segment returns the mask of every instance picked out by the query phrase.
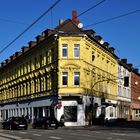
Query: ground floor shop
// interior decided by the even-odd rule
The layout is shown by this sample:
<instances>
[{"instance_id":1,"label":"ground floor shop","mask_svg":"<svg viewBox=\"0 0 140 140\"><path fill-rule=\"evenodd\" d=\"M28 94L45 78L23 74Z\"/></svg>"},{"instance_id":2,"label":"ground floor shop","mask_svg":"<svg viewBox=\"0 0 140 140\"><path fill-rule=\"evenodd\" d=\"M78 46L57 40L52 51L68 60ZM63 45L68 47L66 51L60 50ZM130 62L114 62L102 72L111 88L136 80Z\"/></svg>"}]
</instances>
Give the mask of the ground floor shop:
<instances>
[{"instance_id":1,"label":"ground floor shop","mask_svg":"<svg viewBox=\"0 0 140 140\"><path fill-rule=\"evenodd\" d=\"M45 116L50 116L54 115L57 119L59 122L62 116L64 116L65 124L65 126L83 126L91 124L93 124L98 120L103 122L106 120L116 119L117 115L117 111L116 107L117 101L106 99L102 100L102 99L98 97L76 95L78 96L61 96L57 101L57 97L54 96L50 97L44 97L32 100L28 100L16 102L17 103L4 104L4 105L0 107L0 116L4 119L5 119L12 116L20 116L25 115L23 116L28 116L29 120L32 122L34 118Z\"/></svg>"},{"instance_id":2,"label":"ground floor shop","mask_svg":"<svg viewBox=\"0 0 140 140\"><path fill-rule=\"evenodd\" d=\"M140 104L136 103L131 103L131 108L132 120L139 121L140 121Z\"/></svg>"},{"instance_id":3,"label":"ground floor shop","mask_svg":"<svg viewBox=\"0 0 140 140\"><path fill-rule=\"evenodd\" d=\"M131 120L131 102L130 101L126 101L118 100L117 113L118 111L117 116L117 118L129 120Z\"/></svg>"},{"instance_id":4,"label":"ground floor shop","mask_svg":"<svg viewBox=\"0 0 140 140\"><path fill-rule=\"evenodd\" d=\"M0 112L1 120L5 119L12 116L24 116L26 117L32 122L34 118L38 118L38 117L54 115L55 114L54 107L55 106L57 101L57 97L53 96L48 96L50 97L44 97L36 99L32 99L28 100L20 101L7 104L3 104L0 108Z\"/></svg>"},{"instance_id":5,"label":"ground floor shop","mask_svg":"<svg viewBox=\"0 0 140 140\"><path fill-rule=\"evenodd\" d=\"M117 106L117 101L106 99L105 98L104 103L101 98L97 97L87 96L62 96L62 98L58 101L61 102L61 107L59 108L57 108L57 116L58 120L60 119L62 115L64 115L65 121L65 126L75 126L88 125L93 123L94 125L94 121L100 120L103 121L107 120L116 119L117 117L117 109L116 104Z\"/></svg>"}]
</instances>

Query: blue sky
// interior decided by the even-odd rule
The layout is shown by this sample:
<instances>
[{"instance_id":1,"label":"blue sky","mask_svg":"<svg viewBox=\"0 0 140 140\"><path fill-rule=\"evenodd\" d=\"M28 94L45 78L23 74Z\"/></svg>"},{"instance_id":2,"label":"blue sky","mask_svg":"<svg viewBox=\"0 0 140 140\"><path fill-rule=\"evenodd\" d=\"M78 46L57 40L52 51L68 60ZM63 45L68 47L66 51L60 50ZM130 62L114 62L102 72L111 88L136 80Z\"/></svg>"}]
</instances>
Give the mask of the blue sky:
<instances>
[{"instance_id":1,"label":"blue sky","mask_svg":"<svg viewBox=\"0 0 140 140\"><path fill-rule=\"evenodd\" d=\"M134 67L140 65L140 48L139 44L140 40L140 12L130 15L114 20L95 25L88 28L93 29L97 35L101 35L103 38L103 40L109 42L110 46L115 48L115 51L118 57L123 58L128 58L128 63L132 63ZM0 0L0 50L1 50L23 31L44 12L57 0ZM103 0L61 0L61 2L50 12L36 24L27 32L7 49L2 53L0 53L0 62L1 62L8 58L17 51L21 50L22 46L28 45L28 42L35 39L36 36L42 33L45 29L49 28L53 28L57 26L60 18L65 20L71 18L71 14L72 10L77 10L78 14L83 12L94 5L98 3ZM97 7L93 9L79 17L79 20L83 23L85 27L88 25L93 24L99 21L121 15L136 10L140 10L140 0L107 0L101 4Z\"/></svg>"}]
</instances>

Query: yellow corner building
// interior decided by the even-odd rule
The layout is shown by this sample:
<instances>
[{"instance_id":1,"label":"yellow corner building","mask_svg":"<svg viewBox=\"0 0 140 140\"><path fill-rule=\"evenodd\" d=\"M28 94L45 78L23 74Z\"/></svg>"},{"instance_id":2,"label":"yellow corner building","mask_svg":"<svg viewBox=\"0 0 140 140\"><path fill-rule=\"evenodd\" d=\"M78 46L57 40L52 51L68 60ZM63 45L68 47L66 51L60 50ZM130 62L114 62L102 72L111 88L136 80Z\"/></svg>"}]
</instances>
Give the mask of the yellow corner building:
<instances>
[{"instance_id":1,"label":"yellow corner building","mask_svg":"<svg viewBox=\"0 0 140 140\"><path fill-rule=\"evenodd\" d=\"M103 42L101 37L96 35L93 30L84 30L78 27L76 22L68 19L53 30L46 30L40 35L36 37L36 41L30 41L28 46L24 46L20 52L17 52L8 59L1 63L0 72L0 114L3 119L12 116L29 115L32 120L37 117L54 115L59 121L62 115L64 115L66 126L75 126L86 125L103 116L107 119L116 118L117 94L117 71L118 63L117 65L118 58L114 52L114 48L110 47L107 42Z\"/></svg>"}]
</instances>

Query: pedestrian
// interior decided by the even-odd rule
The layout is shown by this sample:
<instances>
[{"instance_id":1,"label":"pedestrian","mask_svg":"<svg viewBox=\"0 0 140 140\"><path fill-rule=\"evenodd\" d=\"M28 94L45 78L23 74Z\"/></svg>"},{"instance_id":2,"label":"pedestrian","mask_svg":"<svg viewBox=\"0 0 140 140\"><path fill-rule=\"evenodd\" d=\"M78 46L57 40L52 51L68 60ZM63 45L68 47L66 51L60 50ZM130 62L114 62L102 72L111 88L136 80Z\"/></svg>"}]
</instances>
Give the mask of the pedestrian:
<instances>
[{"instance_id":1,"label":"pedestrian","mask_svg":"<svg viewBox=\"0 0 140 140\"><path fill-rule=\"evenodd\" d=\"M100 116L99 115L101 125L103 125L104 127L105 119L105 114L101 113Z\"/></svg>"},{"instance_id":2,"label":"pedestrian","mask_svg":"<svg viewBox=\"0 0 140 140\"><path fill-rule=\"evenodd\" d=\"M64 125L64 114L62 114L60 119L59 126L63 127Z\"/></svg>"}]
</instances>

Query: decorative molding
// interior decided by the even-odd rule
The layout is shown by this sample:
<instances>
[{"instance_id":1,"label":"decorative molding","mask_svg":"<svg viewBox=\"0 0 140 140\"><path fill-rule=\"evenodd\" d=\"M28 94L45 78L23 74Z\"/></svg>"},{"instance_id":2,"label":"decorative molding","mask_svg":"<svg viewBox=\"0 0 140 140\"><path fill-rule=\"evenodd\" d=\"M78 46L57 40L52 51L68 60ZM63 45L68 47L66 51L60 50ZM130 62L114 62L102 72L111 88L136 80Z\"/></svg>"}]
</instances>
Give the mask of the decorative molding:
<instances>
[{"instance_id":1,"label":"decorative molding","mask_svg":"<svg viewBox=\"0 0 140 140\"><path fill-rule=\"evenodd\" d=\"M63 66L61 66L61 69L70 69L68 70L80 69L82 67L77 64L69 63L67 64L66 64Z\"/></svg>"}]
</instances>

